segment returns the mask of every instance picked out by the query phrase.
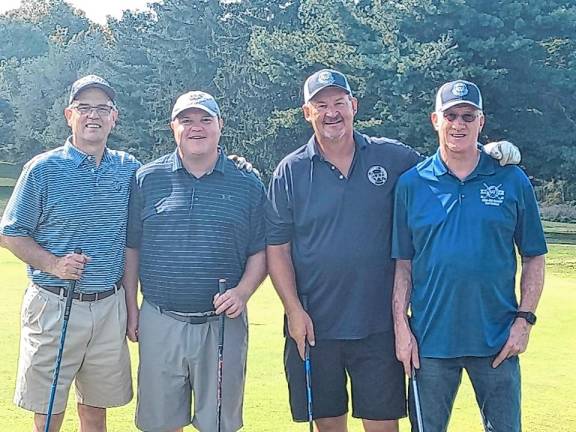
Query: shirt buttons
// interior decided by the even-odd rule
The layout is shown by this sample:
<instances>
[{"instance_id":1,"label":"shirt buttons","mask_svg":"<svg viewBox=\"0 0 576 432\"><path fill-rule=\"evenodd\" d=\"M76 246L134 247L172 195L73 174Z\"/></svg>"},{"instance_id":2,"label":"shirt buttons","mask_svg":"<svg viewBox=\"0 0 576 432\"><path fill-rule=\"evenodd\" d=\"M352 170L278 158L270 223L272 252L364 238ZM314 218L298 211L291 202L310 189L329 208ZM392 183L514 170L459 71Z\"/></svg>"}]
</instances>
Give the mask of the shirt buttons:
<instances>
[{"instance_id":1,"label":"shirt buttons","mask_svg":"<svg viewBox=\"0 0 576 432\"><path fill-rule=\"evenodd\" d=\"M331 166L331 170L335 170L335 166Z\"/></svg>"},{"instance_id":2,"label":"shirt buttons","mask_svg":"<svg viewBox=\"0 0 576 432\"><path fill-rule=\"evenodd\" d=\"M341 175L339 177L340 180L344 179L344 177L345 176Z\"/></svg>"}]
</instances>

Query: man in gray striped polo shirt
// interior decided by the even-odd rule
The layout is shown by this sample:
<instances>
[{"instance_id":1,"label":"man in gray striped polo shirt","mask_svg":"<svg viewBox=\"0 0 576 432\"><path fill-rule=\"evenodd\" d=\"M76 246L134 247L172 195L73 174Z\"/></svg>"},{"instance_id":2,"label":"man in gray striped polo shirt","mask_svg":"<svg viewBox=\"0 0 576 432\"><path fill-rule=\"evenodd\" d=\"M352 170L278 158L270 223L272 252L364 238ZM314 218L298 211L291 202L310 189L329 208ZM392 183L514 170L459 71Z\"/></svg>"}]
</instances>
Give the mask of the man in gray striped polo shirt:
<instances>
[{"instance_id":1,"label":"man in gray striped polo shirt","mask_svg":"<svg viewBox=\"0 0 576 432\"><path fill-rule=\"evenodd\" d=\"M172 112L171 125L177 146L175 151L144 166L137 171L131 192L127 243L127 263L124 281L127 294L128 318L128 338L139 341L140 363L138 377L138 399L136 421L138 428L147 431L179 431L191 422L200 431L211 432L216 430L218 315L224 313L227 317L225 331L222 412L222 432L232 432L242 428L242 407L247 348L247 319L245 309L247 301L266 275L265 243L263 207L266 199L264 187L256 175L241 171L227 159L219 145L222 123L219 107L213 97L203 92L189 92L178 98ZM135 299L139 279L144 299L140 313ZM229 288L224 295L218 295L218 280L227 278ZM190 408L194 396L194 411Z\"/></svg>"},{"instance_id":2,"label":"man in gray striped polo shirt","mask_svg":"<svg viewBox=\"0 0 576 432\"><path fill-rule=\"evenodd\" d=\"M26 292L22 308L22 326L17 384L14 401L18 406L34 412L34 431L43 431L50 392L53 369L59 345L62 317L69 280L77 280L61 367L50 431L60 430L71 384L75 379L79 418L82 432L101 432L106 430L106 408L127 404L132 398L130 362L125 335L126 321L125 296L119 285L123 272L127 211L131 178L141 164L127 153L108 149L105 145L119 115L114 103L115 91L106 81L93 74L75 81L70 94L69 104L64 113L73 135L62 146L37 156L26 164L10 199L0 224L2 243L28 265L28 273L31 283ZM76 248L82 248L83 254L72 253Z\"/></svg>"}]
</instances>

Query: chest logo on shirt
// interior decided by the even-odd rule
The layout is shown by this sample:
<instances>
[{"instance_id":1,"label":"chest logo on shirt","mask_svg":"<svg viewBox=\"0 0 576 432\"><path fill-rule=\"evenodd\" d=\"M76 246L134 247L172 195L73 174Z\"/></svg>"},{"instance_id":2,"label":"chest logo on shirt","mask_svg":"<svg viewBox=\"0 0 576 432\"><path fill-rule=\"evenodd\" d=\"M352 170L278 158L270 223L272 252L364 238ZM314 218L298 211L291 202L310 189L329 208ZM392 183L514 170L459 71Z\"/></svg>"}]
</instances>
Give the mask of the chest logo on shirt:
<instances>
[{"instance_id":1,"label":"chest logo on shirt","mask_svg":"<svg viewBox=\"0 0 576 432\"><path fill-rule=\"evenodd\" d=\"M371 183L377 186L381 186L385 184L388 178L388 173L383 167L378 165L373 165L375 166L370 167L367 173L368 178Z\"/></svg>"},{"instance_id":2,"label":"chest logo on shirt","mask_svg":"<svg viewBox=\"0 0 576 432\"><path fill-rule=\"evenodd\" d=\"M504 200L505 192L499 188L501 188L502 184L496 185L498 186L492 185L488 185L484 182L484 188L480 190L480 196L482 201L485 205L496 206L500 206Z\"/></svg>"}]
</instances>

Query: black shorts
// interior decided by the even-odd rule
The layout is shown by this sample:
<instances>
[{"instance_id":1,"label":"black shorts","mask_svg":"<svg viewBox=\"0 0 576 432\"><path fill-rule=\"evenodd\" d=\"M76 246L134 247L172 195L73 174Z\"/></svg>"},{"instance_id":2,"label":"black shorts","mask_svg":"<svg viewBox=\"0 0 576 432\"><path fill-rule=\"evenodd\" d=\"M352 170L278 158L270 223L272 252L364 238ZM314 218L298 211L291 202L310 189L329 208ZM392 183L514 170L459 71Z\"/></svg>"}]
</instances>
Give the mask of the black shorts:
<instances>
[{"instance_id":1,"label":"black shorts","mask_svg":"<svg viewBox=\"0 0 576 432\"><path fill-rule=\"evenodd\" d=\"M396 359L395 352L393 331L371 335L360 340L316 340L316 347L311 347L310 352L312 385L313 415L314 419L342 416L348 412L347 376L351 377L352 417L371 420L391 420L406 417L406 392L404 374L402 364ZM289 390L289 399L293 421L308 421L304 363L298 353L296 345L292 338L286 337L284 356L285 369Z\"/></svg>"}]
</instances>

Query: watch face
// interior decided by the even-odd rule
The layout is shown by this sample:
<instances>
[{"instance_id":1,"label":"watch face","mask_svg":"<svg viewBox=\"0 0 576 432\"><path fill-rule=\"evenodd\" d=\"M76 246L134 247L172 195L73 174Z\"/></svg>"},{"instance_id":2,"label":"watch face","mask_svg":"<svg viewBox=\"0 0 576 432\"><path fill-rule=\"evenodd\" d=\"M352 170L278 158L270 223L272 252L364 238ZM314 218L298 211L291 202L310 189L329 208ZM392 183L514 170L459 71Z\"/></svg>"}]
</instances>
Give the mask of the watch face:
<instances>
[{"instance_id":1,"label":"watch face","mask_svg":"<svg viewBox=\"0 0 576 432\"><path fill-rule=\"evenodd\" d=\"M531 312L522 311L518 311L516 316L525 319L529 324L533 325L535 324L537 319L535 314Z\"/></svg>"}]
</instances>

